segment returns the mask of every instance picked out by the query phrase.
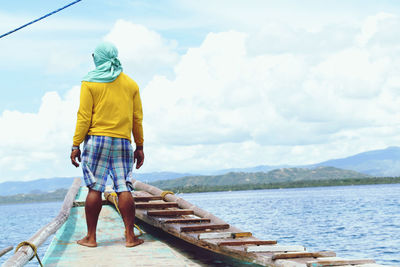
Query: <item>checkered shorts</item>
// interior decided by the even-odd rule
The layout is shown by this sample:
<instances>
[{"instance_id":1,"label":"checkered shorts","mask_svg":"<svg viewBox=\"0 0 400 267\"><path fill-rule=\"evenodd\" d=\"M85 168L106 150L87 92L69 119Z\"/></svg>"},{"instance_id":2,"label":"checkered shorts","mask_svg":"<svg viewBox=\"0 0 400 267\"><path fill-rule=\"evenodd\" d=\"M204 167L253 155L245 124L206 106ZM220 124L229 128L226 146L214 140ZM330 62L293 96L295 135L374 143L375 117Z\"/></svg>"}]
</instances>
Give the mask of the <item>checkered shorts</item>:
<instances>
[{"instance_id":1,"label":"checkered shorts","mask_svg":"<svg viewBox=\"0 0 400 267\"><path fill-rule=\"evenodd\" d=\"M82 166L85 185L94 190L104 192L108 176L112 178L114 185L114 190L117 192L129 191L127 184L132 177L133 159L133 151L129 140L121 138L102 136L90 135L86 136L83 148L82 161Z\"/></svg>"}]
</instances>

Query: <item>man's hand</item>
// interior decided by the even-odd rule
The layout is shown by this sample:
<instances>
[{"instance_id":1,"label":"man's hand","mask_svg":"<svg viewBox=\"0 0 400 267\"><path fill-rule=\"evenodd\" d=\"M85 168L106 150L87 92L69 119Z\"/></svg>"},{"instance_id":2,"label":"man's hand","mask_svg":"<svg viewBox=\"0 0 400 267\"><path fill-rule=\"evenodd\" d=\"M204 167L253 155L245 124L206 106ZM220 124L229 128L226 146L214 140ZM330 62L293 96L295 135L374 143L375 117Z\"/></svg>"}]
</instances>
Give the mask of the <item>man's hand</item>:
<instances>
[{"instance_id":1,"label":"man's hand","mask_svg":"<svg viewBox=\"0 0 400 267\"><path fill-rule=\"evenodd\" d=\"M79 167L79 163L76 160L77 158L80 163L81 161L81 153L80 149L76 149L72 151L70 156L71 160L71 162L75 167Z\"/></svg>"},{"instance_id":2,"label":"man's hand","mask_svg":"<svg viewBox=\"0 0 400 267\"><path fill-rule=\"evenodd\" d=\"M135 151L134 152L134 165L136 161L136 169L139 169L143 164L144 160L144 156L143 147L137 147Z\"/></svg>"}]
</instances>

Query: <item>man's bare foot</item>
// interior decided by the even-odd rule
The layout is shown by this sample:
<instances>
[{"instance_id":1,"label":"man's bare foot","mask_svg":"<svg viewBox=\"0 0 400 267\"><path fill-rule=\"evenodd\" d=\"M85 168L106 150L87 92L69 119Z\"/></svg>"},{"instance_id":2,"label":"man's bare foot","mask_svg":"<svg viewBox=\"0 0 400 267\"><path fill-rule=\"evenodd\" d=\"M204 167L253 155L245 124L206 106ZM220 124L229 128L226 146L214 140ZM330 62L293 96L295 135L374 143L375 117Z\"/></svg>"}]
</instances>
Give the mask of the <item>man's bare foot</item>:
<instances>
[{"instance_id":1,"label":"man's bare foot","mask_svg":"<svg viewBox=\"0 0 400 267\"><path fill-rule=\"evenodd\" d=\"M95 241L90 241L88 237L87 236L82 239L77 241L78 244L83 246L90 247L97 247L97 242Z\"/></svg>"},{"instance_id":2,"label":"man's bare foot","mask_svg":"<svg viewBox=\"0 0 400 267\"><path fill-rule=\"evenodd\" d=\"M143 241L145 240L142 240L138 238L135 237L132 241L128 241L127 239L126 243L126 247L134 247L139 245L145 242Z\"/></svg>"}]
</instances>

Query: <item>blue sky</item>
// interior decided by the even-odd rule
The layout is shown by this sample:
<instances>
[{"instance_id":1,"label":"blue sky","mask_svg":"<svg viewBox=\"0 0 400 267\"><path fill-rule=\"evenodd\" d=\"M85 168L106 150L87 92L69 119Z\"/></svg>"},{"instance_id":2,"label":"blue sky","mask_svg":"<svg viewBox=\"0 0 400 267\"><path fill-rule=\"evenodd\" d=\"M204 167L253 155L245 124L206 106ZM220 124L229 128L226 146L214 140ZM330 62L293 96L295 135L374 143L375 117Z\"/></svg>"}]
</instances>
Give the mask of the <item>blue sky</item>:
<instances>
[{"instance_id":1,"label":"blue sky","mask_svg":"<svg viewBox=\"0 0 400 267\"><path fill-rule=\"evenodd\" d=\"M23 180L47 177L81 175L69 165L68 154L75 123L80 80L92 67L91 54L94 47L101 40L113 41L120 50L120 58L126 72L139 83L144 107L146 161L142 171L192 171L280 164L305 164L398 144L399 117L398 106L400 83L397 77L400 60L399 20L400 5L396 1L130 1L83 0L72 7L0 40L1 78L0 119L2 143L0 147L0 182L13 179ZM61 0L45 1L20 0L3 2L0 8L0 32L4 33L70 2Z\"/></svg>"}]
</instances>

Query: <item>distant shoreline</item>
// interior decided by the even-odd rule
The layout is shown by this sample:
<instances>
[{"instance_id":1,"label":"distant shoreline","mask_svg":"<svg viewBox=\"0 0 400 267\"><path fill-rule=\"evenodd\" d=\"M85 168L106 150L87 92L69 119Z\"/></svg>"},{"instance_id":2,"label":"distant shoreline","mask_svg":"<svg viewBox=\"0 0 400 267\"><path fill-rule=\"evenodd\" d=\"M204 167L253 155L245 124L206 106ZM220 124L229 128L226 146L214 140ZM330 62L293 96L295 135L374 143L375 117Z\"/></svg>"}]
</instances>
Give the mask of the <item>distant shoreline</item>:
<instances>
[{"instance_id":1,"label":"distant shoreline","mask_svg":"<svg viewBox=\"0 0 400 267\"><path fill-rule=\"evenodd\" d=\"M212 192L232 191L255 190L269 189L292 188L322 187L337 186L363 185L384 184L400 184L400 177L381 177L377 178L365 178L343 179L300 181L280 183L256 184L222 185L224 186L190 186L182 187L164 188L164 190L172 191L178 193L189 193ZM21 194L6 196L0 196L0 205L33 203L54 202L62 201L67 193L68 189L60 189L49 193L27 194Z\"/></svg>"},{"instance_id":2,"label":"distant shoreline","mask_svg":"<svg viewBox=\"0 0 400 267\"><path fill-rule=\"evenodd\" d=\"M208 186L201 185L180 187L164 188L163 189L175 192L184 193L216 192L225 191L259 190L266 189L294 188L320 187L339 186L362 185L385 184L400 184L400 177L378 177L376 178L352 178L342 179L320 180L306 180L290 182L277 183L255 184L224 185Z\"/></svg>"}]
</instances>

